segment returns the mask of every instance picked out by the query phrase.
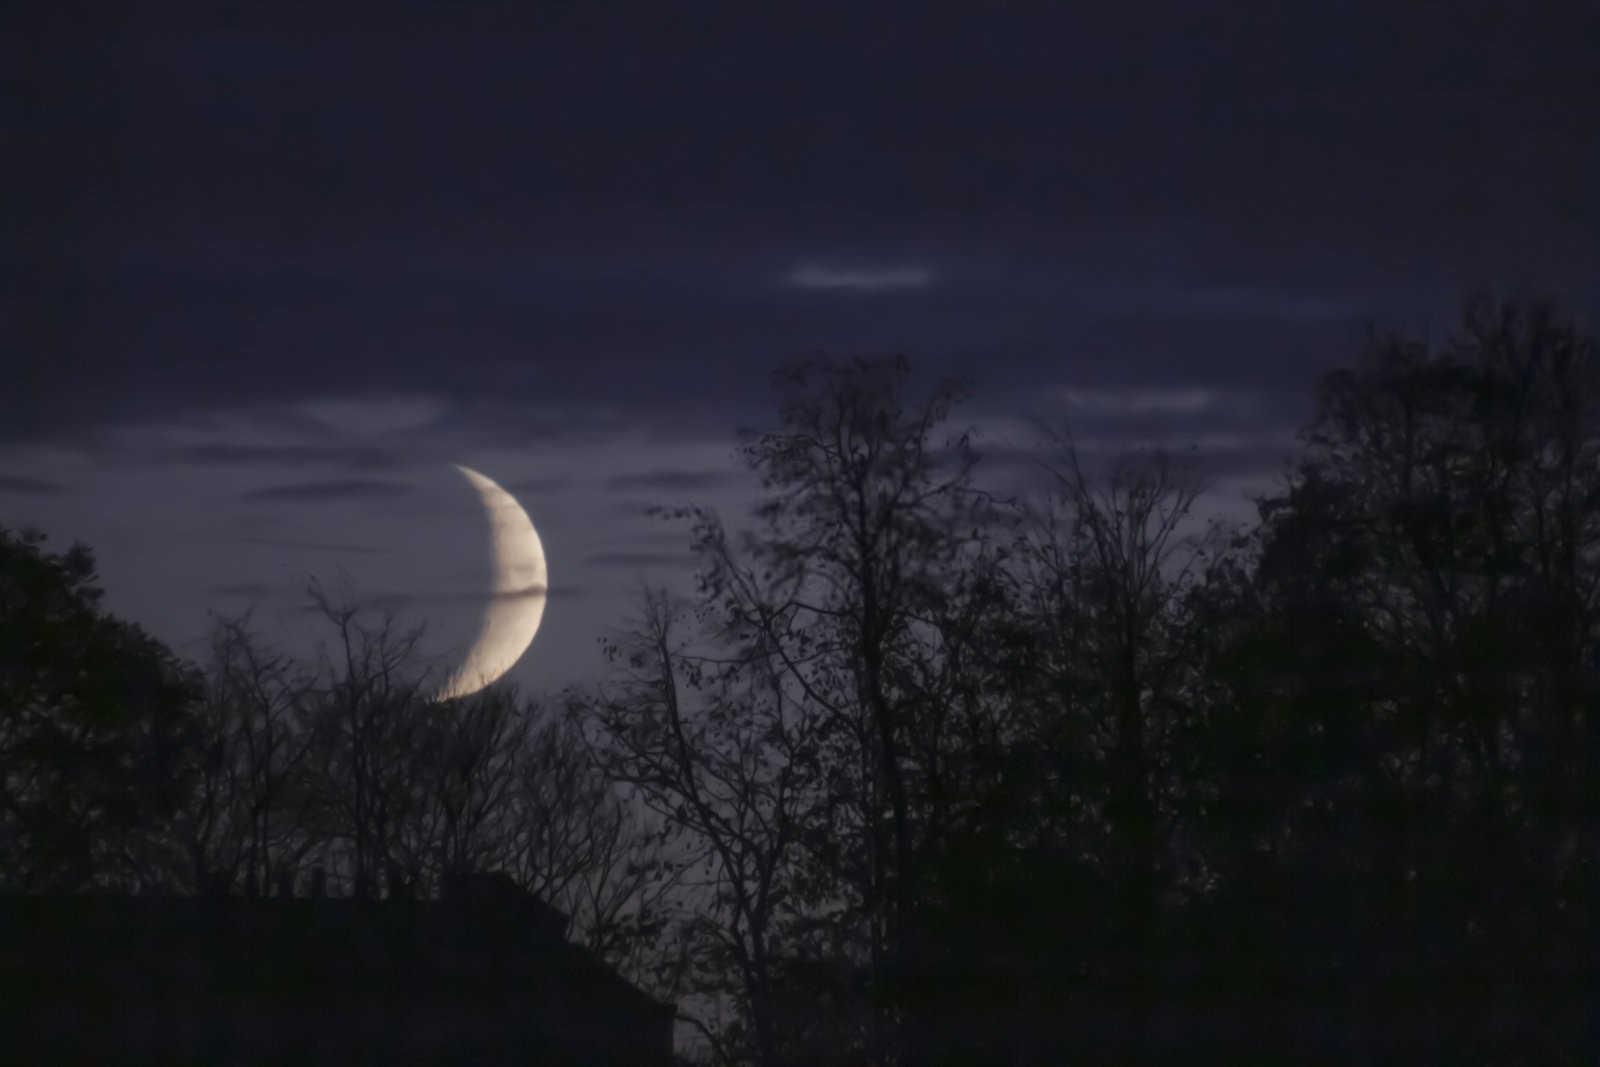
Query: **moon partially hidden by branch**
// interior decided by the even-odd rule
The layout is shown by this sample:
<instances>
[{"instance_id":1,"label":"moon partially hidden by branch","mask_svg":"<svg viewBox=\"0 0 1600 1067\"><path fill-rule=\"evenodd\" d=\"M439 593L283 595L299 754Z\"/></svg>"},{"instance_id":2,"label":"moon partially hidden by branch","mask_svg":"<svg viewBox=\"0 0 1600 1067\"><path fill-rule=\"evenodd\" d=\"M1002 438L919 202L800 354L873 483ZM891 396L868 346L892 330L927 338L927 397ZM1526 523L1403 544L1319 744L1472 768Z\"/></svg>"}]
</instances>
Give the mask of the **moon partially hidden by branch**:
<instances>
[{"instance_id":1,"label":"moon partially hidden by branch","mask_svg":"<svg viewBox=\"0 0 1600 1067\"><path fill-rule=\"evenodd\" d=\"M449 699L470 695L493 683L510 670L529 647L540 625L548 593L547 565L541 541L527 513L509 492L477 471L455 463L455 467L477 491L489 519L494 575L491 594L478 635L460 666L439 692L438 699Z\"/></svg>"}]
</instances>

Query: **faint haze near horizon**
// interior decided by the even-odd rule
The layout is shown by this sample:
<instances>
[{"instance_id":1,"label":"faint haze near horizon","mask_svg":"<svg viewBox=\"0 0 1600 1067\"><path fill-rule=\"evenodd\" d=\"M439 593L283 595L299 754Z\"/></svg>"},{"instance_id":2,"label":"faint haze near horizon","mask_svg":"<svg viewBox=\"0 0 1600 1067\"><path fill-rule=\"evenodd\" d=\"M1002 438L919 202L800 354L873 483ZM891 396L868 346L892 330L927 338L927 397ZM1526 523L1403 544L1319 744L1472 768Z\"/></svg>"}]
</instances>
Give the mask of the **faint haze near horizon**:
<instances>
[{"instance_id":1,"label":"faint haze near horizon","mask_svg":"<svg viewBox=\"0 0 1600 1067\"><path fill-rule=\"evenodd\" d=\"M184 425L128 427L109 435L105 453L59 449L30 455L0 446L0 470L25 466L50 492L0 493L0 522L43 529L57 550L79 540L95 549L109 609L145 626L188 659L204 659L210 617L250 611L261 635L302 656L334 635L310 613L309 582L366 607L372 621L391 611L402 629L422 624L424 663L445 674L476 633L491 588L485 523L480 502L444 458L465 455L519 499L544 540L552 582L541 632L508 678L529 692L550 692L599 677L598 637L633 614L633 598L644 581L689 592L695 568L688 527L649 515L651 507L696 503L715 508L733 528L744 526L758 490L738 455L738 435L675 438L636 427L633 447L598 450L585 440L488 449L448 421L449 404L440 398L322 397L280 410L237 411ZM1061 390L1060 416L1090 415L1076 442L1087 469L1096 471L1127 450L1166 447L1177 459L1187 457L1181 423L1162 429L1172 413L1191 416L1228 406L1228 394L1197 389L1097 390L1083 386ZM981 393L955 411L944 432L975 431L980 484L1004 493L1036 492L1047 483L1036 452L1044 419L980 414ZM1211 516L1247 521L1254 512L1247 495L1272 488L1277 471L1259 460L1287 441L1279 432L1211 435L1198 454L1213 485L1196 508L1196 525ZM140 506L151 499L168 503L151 513Z\"/></svg>"}]
</instances>

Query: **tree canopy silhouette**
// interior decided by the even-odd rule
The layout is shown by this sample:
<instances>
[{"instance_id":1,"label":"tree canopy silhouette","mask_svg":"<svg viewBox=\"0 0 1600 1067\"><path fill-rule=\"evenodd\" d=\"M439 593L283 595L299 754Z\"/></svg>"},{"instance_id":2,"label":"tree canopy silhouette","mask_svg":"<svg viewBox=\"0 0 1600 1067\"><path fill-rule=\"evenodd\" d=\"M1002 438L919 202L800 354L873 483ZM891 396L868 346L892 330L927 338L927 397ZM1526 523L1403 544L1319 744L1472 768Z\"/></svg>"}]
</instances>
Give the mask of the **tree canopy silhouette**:
<instances>
[{"instance_id":1,"label":"tree canopy silhouette","mask_svg":"<svg viewBox=\"0 0 1600 1067\"><path fill-rule=\"evenodd\" d=\"M1191 468L1161 453L1129 457L1097 481L1084 473L1068 433L1041 442L1056 491L1013 502L981 492L966 439L946 428L955 392L916 402L899 361L813 362L782 375L780 421L745 451L767 493L741 538L708 513L694 513L704 581L688 601L648 593L641 626L614 646L632 681L585 705L609 773L652 790L668 823L689 835L712 888L685 921L703 935L704 990L723 990L741 1010L721 1055L758 1063L1156 1062L1272 1054L1315 1063L1404 1054L1513 1060L1577 1048L1595 901L1595 603L1600 474L1593 343L1547 307L1470 302L1459 335L1438 349L1377 335L1356 365L1325 377L1301 457L1280 489L1258 499L1258 524L1231 531L1192 514L1204 486Z\"/></svg>"},{"instance_id":2,"label":"tree canopy silhouette","mask_svg":"<svg viewBox=\"0 0 1600 1067\"><path fill-rule=\"evenodd\" d=\"M41 535L0 530L0 884L24 890L76 890L93 884L137 886L145 879L160 843L159 829L182 802L198 690L198 676L140 628L104 612L92 552L79 544L58 555L45 550Z\"/></svg>"}]
</instances>

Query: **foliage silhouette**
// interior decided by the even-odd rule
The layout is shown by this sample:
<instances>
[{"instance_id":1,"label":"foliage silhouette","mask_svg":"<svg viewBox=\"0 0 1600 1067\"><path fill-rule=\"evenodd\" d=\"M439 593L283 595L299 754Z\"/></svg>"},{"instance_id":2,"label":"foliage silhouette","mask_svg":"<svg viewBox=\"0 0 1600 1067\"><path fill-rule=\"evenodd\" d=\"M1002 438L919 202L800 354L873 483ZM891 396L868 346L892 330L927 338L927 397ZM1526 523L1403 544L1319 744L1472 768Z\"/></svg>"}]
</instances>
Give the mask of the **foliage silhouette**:
<instances>
[{"instance_id":1,"label":"foliage silhouette","mask_svg":"<svg viewBox=\"0 0 1600 1067\"><path fill-rule=\"evenodd\" d=\"M1068 434L1059 435L1055 501L996 501L980 491L970 463L932 464L953 393L918 408L900 363L821 363L789 372L780 424L746 452L768 493L743 544L699 513L702 589L672 617L700 627L656 669L702 699L674 705L676 756L655 780L664 798L688 794L690 771L737 787L687 816L663 807L689 833L724 819L762 848L759 974L735 953L721 987L742 1019L723 1055L762 1063L1185 1062L1261 1057L1336 1063L1395 1058L1559 1061L1583 1048L1582 1010L1593 1007L1594 826L1596 532L1600 525L1593 345L1548 307L1471 302L1459 336L1439 350L1377 336L1360 364L1325 378L1300 461L1250 529L1196 528L1194 473L1161 454L1131 458L1098 487L1082 472ZM749 918L713 892L689 921L712 941L750 931ZM635 740L654 690L596 716L614 742ZM712 851L711 875L724 888L743 878ZM786 808L745 808L780 781ZM945 509L895 509L938 491Z\"/></svg>"},{"instance_id":2,"label":"foliage silhouette","mask_svg":"<svg viewBox=\"0 0 1600 1067\"><path fill-rule=\"evenodd\" d=\"M44 550L42 535L0 529L0 887L28 891L75 891L97 886L136 888L148 880L151 866L165 842L164 826L180 803L187 781L185 757L194 736L194 710L199 688L197 676L139 628L103 612L92 553L80 544L59 555Z\"/></svg>"}]
</instances>

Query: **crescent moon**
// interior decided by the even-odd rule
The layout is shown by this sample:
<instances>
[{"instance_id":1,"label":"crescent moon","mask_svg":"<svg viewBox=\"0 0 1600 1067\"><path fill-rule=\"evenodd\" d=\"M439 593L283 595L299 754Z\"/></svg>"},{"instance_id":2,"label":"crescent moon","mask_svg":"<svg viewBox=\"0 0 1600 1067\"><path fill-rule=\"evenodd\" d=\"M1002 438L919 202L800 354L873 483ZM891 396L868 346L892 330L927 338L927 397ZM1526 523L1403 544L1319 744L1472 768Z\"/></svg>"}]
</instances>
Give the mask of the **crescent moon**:
<instances>
[{"instance_id":1,"label":"crescent moon","mask_svg":"<svg viewBox=\"0 0 1600 1067\"><path fill-rule=\"evenodd\" d=\"M460 666L438 693L438 700L468 696L493 683L511 669L529 647L540 625L548 593L547 566L542 543L527 513L509 492L481 473L458 464L452 464L479 494L490 524L494 576L491 595L477 636Z\"/></svg>"}]
</instances>

